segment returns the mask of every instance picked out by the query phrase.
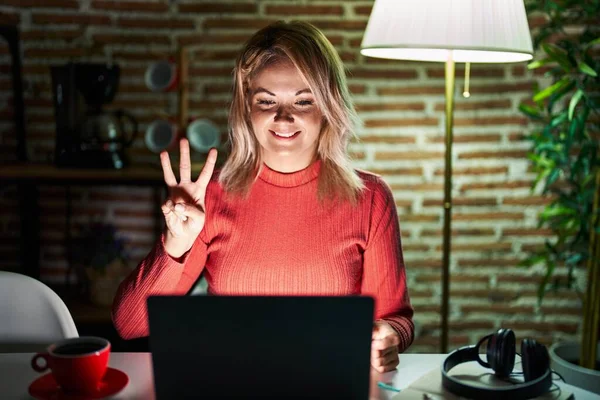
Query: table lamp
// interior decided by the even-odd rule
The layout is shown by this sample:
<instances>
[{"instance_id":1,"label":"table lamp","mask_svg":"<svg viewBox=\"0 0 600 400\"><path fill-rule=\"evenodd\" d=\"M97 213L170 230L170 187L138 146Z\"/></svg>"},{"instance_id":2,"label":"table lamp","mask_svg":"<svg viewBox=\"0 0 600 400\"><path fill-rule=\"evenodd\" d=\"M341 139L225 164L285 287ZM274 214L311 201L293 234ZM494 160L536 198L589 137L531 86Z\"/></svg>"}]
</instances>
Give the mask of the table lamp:
<instances>
[{"instance_id":1,"label":"table lamp","mask_svg":"<svg viewBox=\"0 0 600 400\"><path fill-rule=\"evenodd\" d=\"M448 339L449 267L450 262L452 165L454 86L455 63L465 62L467 72L471 63L505 63L522 62L532 59L533 51L530 33L523 0L375 0L361 45L361 52L364 56L403 60L438 62L445 62L445 151L443 243L441 329L441 353L447 353Z\"/></svg>"}]
</instances>

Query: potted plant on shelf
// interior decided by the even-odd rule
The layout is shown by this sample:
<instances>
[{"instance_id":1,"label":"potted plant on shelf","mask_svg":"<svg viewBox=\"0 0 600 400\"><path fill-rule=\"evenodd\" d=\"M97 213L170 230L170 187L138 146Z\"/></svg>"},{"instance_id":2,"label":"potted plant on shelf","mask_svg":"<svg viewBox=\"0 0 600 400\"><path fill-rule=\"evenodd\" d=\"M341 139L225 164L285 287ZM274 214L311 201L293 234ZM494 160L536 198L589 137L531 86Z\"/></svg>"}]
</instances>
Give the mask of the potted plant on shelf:
<instances>
[{"instance_id":1,"label":"potted plant on shelf","mask_svg":"<svg viewBox=\"0 0 600 400\"><path fill-rule=\"evenodd\" d=\"M118 286L127 273L129 257L126 251L124 238L120 237L115 226L107 223L94 223L84 227L77 237L73 239L71 252L72 262L79 271L80 279L86 279L85 285L91 302L100 306L111 306Z\"/></svg>"},{"instance_id":2,"label":"potted plant on shelf","mask_svg":"<svg viewBox=\"0 0 600 400\"><path fill-rule=\"evenodd\" d=\"M535 88L531 101L520 104L520 110L534 122L535 128L527 137L533 143L528 156L537 175L532 190L543 184L542 193L550 195L550 201L539 215L539 226L551 229L552 235L543 248L529 255L522 265L529 266L544 265L545 273L539 286L538 297L540 303L547 290L564 286L580 292L583 306L583 323L580 343L556 342L549 348L553 367L569 383L600 393L600 382L598 336L600 324L600 244L599 201L600 181L599 129L600 103L600 65L598 16L600 12L600 0L587 1L573 0L526 0L527 13L531 16L545 15L545 21L533 35L535 49L543 53L528 65L529 69L546 69L545 76L551 80L547 86ZM578 283L578 276L586 277L585 290ZM557 274L558 269L566 270L568 275Z\"/></svg>"}]
</instances>

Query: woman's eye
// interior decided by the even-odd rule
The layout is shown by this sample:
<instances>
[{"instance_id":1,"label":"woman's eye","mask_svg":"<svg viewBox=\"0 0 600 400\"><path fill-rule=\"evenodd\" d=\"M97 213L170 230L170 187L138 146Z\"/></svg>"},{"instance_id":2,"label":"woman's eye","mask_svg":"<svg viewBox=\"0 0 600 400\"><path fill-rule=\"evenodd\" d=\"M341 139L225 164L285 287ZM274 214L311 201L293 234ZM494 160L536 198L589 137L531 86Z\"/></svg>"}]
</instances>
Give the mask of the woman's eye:
<instances>
[{"instance_id":1,"label":"woman's eye","mask_svg":"<svg viewBox=\"0 0 600 400\"><path fill-rule=\"evenodd\" d=\"M271 100L263 100L261 99L257 101L257 104L262 105L273 105L275 102Z\"/></svg>"},{"instance_id":2,"label":"woman's eye","mask_svg":"<svg viewBox=\"0 0 600 400\"><path fill-rule=\"evenodd\" d=\"M296 103L297 104L301 106L308 106L313 105L313 101L307 100L301 100Z\"/></svg>"}]
</instances>

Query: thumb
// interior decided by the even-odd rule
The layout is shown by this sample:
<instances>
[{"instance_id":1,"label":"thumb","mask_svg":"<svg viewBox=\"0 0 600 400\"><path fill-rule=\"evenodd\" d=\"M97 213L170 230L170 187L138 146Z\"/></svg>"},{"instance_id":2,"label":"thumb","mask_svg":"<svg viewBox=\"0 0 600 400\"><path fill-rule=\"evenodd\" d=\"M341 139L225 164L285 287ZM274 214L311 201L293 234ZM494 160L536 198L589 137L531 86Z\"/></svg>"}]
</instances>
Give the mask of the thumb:
<instances>
[{"instance_id":1,"label":"thumb","mask_svg":"<svg viewBox=\"0 0 600 400\"><path fill-rule=\"evenodd\" d=\"M190 204L182 203L177 203L174 208L175 212L178 214L186 216L189 219L196 223L203 221L205 216L204 212L194 205Z\"/></svg>"}]
</instances>

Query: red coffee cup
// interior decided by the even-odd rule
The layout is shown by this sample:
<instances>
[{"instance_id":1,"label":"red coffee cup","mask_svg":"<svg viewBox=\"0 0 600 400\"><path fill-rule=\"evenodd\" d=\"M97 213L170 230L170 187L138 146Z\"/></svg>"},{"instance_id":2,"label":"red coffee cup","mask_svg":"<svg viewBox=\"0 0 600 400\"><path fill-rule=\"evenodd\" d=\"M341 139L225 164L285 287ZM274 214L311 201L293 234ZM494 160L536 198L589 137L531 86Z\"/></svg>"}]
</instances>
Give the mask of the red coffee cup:
<instances>
[{"instance_id":1,"label":"red coffee cup","mask_svg":"<svg viewBox=\"0 0 600 400\"><path fill-rule=\"evenodd\" d=\"M100 337L85 336L63 340L50 345L45 353L38 353L31 359L31 367L38 372L44 372L50 369L56 381L66 393L86 394L93 393L98 389L98 385L104 376L107 369L111 346L109 341ZM41 359L45 359L45 366L40 366L37 362Z\"/></svg>"}]
</instances>

